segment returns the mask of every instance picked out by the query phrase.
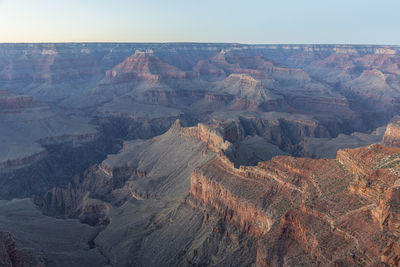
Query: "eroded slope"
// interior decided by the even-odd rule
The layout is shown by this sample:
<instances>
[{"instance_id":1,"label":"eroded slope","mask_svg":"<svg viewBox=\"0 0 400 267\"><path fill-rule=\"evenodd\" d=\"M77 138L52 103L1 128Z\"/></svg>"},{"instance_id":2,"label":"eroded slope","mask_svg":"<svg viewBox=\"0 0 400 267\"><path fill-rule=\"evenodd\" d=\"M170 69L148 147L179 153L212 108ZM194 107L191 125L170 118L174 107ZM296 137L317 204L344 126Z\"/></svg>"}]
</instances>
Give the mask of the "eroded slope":
<instances>
[{"instance_id":1,"label":"eroded slope","mask_svg":"<svg viewBox=\"0 0 400 267\"><path fill-rule=\"evenodd\" d=\"M313 265L353 265L374 266L382 262L394 266L399 264L400 257L398 245L399 235L397 205L399 177L399 150L378 145L372 145L365 148L338 151L337 160L317 159L300 159L279 156L268 162L261 162L255 167L241 167L237 169L224 157L219 156L192 173L189 203L196 207L200 205L206 214L220 218L224 223L238 225L240 235L250 236L254 238L257 244L252 248L257 250L257 256L254 263L267 266L295 266L300 264Z\"/></svg>"}]
</instances>

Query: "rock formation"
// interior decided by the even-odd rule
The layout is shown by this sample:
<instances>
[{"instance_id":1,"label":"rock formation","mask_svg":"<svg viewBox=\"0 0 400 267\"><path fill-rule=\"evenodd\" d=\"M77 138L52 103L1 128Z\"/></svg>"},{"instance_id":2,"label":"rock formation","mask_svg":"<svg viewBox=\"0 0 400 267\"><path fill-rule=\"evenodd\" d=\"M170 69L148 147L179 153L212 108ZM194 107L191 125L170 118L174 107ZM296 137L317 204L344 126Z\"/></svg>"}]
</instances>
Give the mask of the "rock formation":
<instances>
[{"instance_id":1,"label":"rock formation","mask_svg":"<svg viewBox=\"0 0 400 267\"><path fill-rule=\"evenodd\" d=\"M7 234L1 239L0 256L6 265L17 261L20 247L31 247L43 253L46 263L68 266L106 265L117 266L209 266L300 266L399 266L399 150L400 48L395 46L321 45L270 45L167 43L162 44L62 43L56 44L0 44L0 199L0 212L0 227L15 237L16 247ZM29 199L13 199L30 197L46 216L40 213ZM69 236L58 229L68 229Z\"/></svg>"},{"instance_id":2,"label":"rock formation","mask_svg":"<svg viewBox=\"0 0 400 267\"><path fill-rule=\"evenodd\" d=\"M400 116L395 116L388 125L385 132L383 139L383 143L386 145L391 146L395 146L400 147Z\"/></svg>"},{"instance_id":3,"label":"rock formation","mask_svg":"<svg viewBox=\"0 0 400 267\"><path fill-rule=\"evenodd\" d=\"M73 216L88 224L100 226L104 229L94 242L111 260L112 264L117 265L134 263L138 265L156 265L167 262L171 264L229 264L235 262L265 266L334 264L341 265L357 264L372 266L382 263L394 266L399 262L398 235L397 188L400 170L399 149L375 145L357 149L339 150L336 160L296 158L285 156L276 156L270 161L260 162L255 166L241 166L237 168L227 155L237 148L222 137L225 130L215 125L199 125L195 127L183 127L177 120L168 132L149 141L134 141L125 144L122 150L86 172L83 177L78 177L68 188L51 190L41 202L42 207L50 214ZM175 240L175 247L162 248L169 240ZM129 225L135 225L134 231L124 237ZM166 258L177 250L183 252L171 258ZM222 246L231 248L223 253L219 252ZM239 254L244 245L250 250ZM179 159L183 154L189 161ZM157 252L153 251L154 246L161 248ZM225 259L226 255L230 255L232 261Z\"/></svg>"},{"instance_id":4,"label":"rock formation","mask_svg":"<svg viewBox=\"0 0 400 267\"><path fill-rule=\"evenodd\" d=\"M385 263L396 267L400 262L398 215L397 205L399 174L399 150L376 145L364 148L339 151L336 160L297 159L288 157L275 157L272 161L259 163L256 167L241 167L237 170L224 156L218 156L191 174L191 187L187 202L195 207L204 207L205 216L220 218L224 224L235 224L243 234L257 239L257 255L254 262L261 266L312 265L355 265L372 266Z\"/></svg>"},{"instance_id":5,"label":"rock formation","mask_svg":"<svg viewBox=\"0 0 400 267\"><path fill-rule=\"evenodd\" d=\"M0 265L6 267L18 267L23 266L42 267L46 267L45 260L38 253L32 250L26 250L28 249L23 250L17 249L15 241L13 237L10 233L6 232L0 232Z\"/></svg>"},{"instance_id":6,"label":"rock formation","mask_svg":"<svg viewBox=\"0 0 400 267\"><path fill-rule=\"evenodd\" d=\"M53 110L47 105L27 95L15 94L3 89L0 93L0 124L1 130L0 134L2 150L0 152L0 166L4 168L11 167L17 168L41 158L46 154L46 150L42 145L71 142L73 146L78 146L79 144L93 141L96 137L97 133L93 126L89 124L87 118L83 118L78 116L67 116L59 113Z\"/></svg>"},{"instance_id":7,"label":"rock formation","mask_svg":"<svg viewBox=\"0 0 400 267\"><path fill-rule=\"evenodd\" d=\"M30 199L15 199L10 201L0 200L0 211L2 215L0 218L0 229L7 229L8 233L0 232L0 265L2 262L4 249L3 244L5 245L6 253L13 264L5 266L59 266L63 267L72 266L86 266L90 265L99 266L103 266L108 262L97 249L91 246L92 240L99 231L95 228L81 223L77 220L66 219L58 219L46 216L41 213Z\"/></svg>"}]
</instances>

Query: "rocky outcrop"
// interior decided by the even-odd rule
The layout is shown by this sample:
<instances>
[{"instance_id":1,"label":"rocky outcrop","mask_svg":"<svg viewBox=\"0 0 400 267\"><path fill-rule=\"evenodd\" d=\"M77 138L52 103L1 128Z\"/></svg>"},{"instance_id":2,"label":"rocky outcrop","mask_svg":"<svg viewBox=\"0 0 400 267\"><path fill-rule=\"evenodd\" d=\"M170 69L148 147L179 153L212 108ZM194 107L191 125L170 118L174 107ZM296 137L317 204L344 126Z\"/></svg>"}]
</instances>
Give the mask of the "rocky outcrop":
<instances>
[{"instance_id":1,"label":"rocky outcrop","mask_svg":"<svg viewBox=\"0 0 400 267\"><path fill-rule=\"evenodd\" d=\"M192 173L190 193L186 202L204 212L207 218L218 217L223 223L237 226L243 235L257 239L257 245L253 248L258 251L255 261L258 265L269 266L296 265L302 264L311 265L343 265L360 264L366 266L373 266L384 263L393 266L398 266L400 258L398 245L399 239L398 192L400 163L399 159L400 149L371 144L369 147L339 151L336 160L318 159L306 159L278 156L267 162L259 162L257 166L234 168L233 164L225 157L220 155Z\"/></svg>"},{"instance_id":2,"label":"rocky outcrop","mask_svg":"<svg viewBox=\"0 0 400 267\"><path fill-rule=\"evenodd\" d=\"M15 242L11 235L11 234L4 232L0 232L0 264L3 266L13 266L17 264L18 260L16 247Z\"/></svg>"},{"instance_id":3,"label":"rocky outcrop","mask_svg":"<svg viewBox=\"0 0 400 267\"><path fill-rule=\"evenodd\" d=\"M179 194L183 194L181 187L188 187L186 183L177 181L173 183L165 178L176 172L175 161L176 157L184 158L189 151L194 157L199 158L198 162L192 164L196 165L208 158L210 153L222 151L227 144L216 132L203 125L195 127L183 128L178 119L168 132L149 140L136 140L124 143L123 147L117 154L108 156L104 161L89 168L79 175L75 176L67 186L54 188L45 193L43 197L36 197L36 203L48 214L63 217L71 217L78 218L83 222L92 225L105 226L110 222L109 213L112 207L122 205L130 199L143 200L150 200L157 199L164 195L166 190L174 190L179 187ZM155 164L156 157L161 162L166 162L161 153L175 155L169 159L172 163L166 166ZM180 163L185 173L189 174L187 169L194 168L185 164L185 160ZM187 179L183 173L169 179ZM176 198L175 194L167 197ZM181 155L180 150L186 152Z\"/></svg>"},{"instance_id":4,"label":"rocky outcrop","mask_svg":"<svg viewBox=\"0 0 400 267\"><path fill-rule=\"evenodd\" d=\"M42 267L46 266L44 258L40 254L33 250L29 249L19 249L16 247L16 243L13 237L10 233L6 232L0 232L0 266L9 267L18 267L27 266L38 267Z\"/></svg>"},{"instance_id":5,"label":"rocky outcrop","mask_svg":"<svg viewBox=\"0 0 400 267\"><path fill-rule=\"evenodd\" d=\"M106 76L107 79L115 79L118 75L120 80L129 78L135 82L146 81L154 83L158 81L158 76L150 73L149 64L150 59L148 55L144 52L136 51L134 55L126 59L121 63L114 67L112 71L107 71ZM124 78L121 77L124 76Z\"/></svg>"},{"instance_id":6,"label":"rocky outcrop","mask_svg":"<svg viewBox=\"0 0 400 267\"><path fill-rule=\"evenodd\" d=\"M262 136L271 143L283 150L291 153L295 153L297 149L297 145L306 137L314 137L319 138L335 136L342 126L336 122L332 122L328 125L321 123L314 119L308 116L299 116L285 113L273 112L267 112L263 116L239 115L238 117L227 115L216 115L216 120L223 121L220 123L220 128L224 129L223 137L227 140L233 143L243 139L247 136Z\"/></svg>"},{"instance_id":7,"label":"rocky outcrop","mask_svg":"<svg viewBox=\"0 0 400 267\"><path fill-rule=\"evenodd\" d=\"M220 152L226 150L230 146L230 142L224 140L223 134L218 126L214 125L205 125L200 123L194 127L189 127L183 128L178 120L176 121L172 127L172 129L176 129L182 132L184 135L195 138L205 144L207 148L215 152Z\"/></svg>"},{"instance_id":8,"label":"rocky outcrop","mask_svg":"<svg viewBox=\"0 0 400 267\"><path fill-rule=\"evenodd\" d=\"M224 222L236 224L246 233L255 237L259 237L268 233L273 223L272 219L259 207L246 201L246 199L241 196L234 195L220 184L206 178L199 172L194 171L191 175L191 185L189 194L193 198L210 209L210 211L215 213L222 218ZM196 204L192 203L190 204L194 205Z\"/></svg>"},{"instance_id":9,"label":"rocky outcrop","mask_svg":"<svg viewBox=\"0 0 400 267\"><path fill-rule=\"evenodd\" d=\"M185 128L177 120L168 132L151 140L126 142L120 153L108 157L105 161L89 169L66 188L56 188L46 193L42 208L50 214L78 218L83 222L104 229L94 241L116 265L134 262L140 265L161 263L153 257L158 256L166 262L173 264L232 262L225 259L227 254L232 261L263 266L304 265L310 266L325 265L355 265L373 266L382 262L396 267L399 257L398 242L399 220L398 205L399 149L375 145L358 149L340 150L336 160L296 158L285 156L276 156L270 161L260 162L255 166L241 166L235 169L235 164L224 153L236 147L222 136L228 136L232 141L241 142L241 134L233 124L224 128L217 124L203 124ZM173 248L160 249L172 240L176 240ZM174 254L178 250L183 252L170 259L166 255ZM160 248L156 253L147 250L154 247Z\"/></svg>"},{"instance_id":10,"label":"rocky outcrop","mask_svg":"<svg viewBox=\"0 0 400 267\"><path fill-rule=\"evenodd\" d=\"M395 116L388 125L382 141L385 145L392 146L400 147L400 116Z\"/></svg>"},{"instance_id":11,"label":"rocky outcrop","mask_svg":"<svg viewBox=\"0 0 400 267\"><path fill-rule=\"evenodd\" d=\"M13 112L18 112L18 110L28 108L32 108L36 107L41 106L40 102L36 101L31 97L26 95L19 95L13 94L10 92L6 90L0 90L0 111L2 112L6 112L6 111L10 112L15 111Z\"/></svg>"},{"instance_id":12,"label":"rocky outcrop","mask_svg":"<svg viewBox=\"0 0 400 267\"><path fill-rule=\"evenodd\" d=\"M45 158L49 154L44 150L29 156L21 158L15 159L9 159L0 163L0 173L3 172L9 172L15 169L19 169L25 167L23 166L28 166Z\"/></svg>"},{"instance_id":13,"label":"rocky outcrop","mask_svg":"<svg viewBox=\"0 0 400 267\"><path fill-rule=\"evenodd\" d=\"M70 142L75 147L85 143L93 142L99 135L93 125L90 125L88 119L80 116L74 116L62 114L56 110L30 96L12 93L4 90L0 92L0 127L2 130L0 133L0 140L2 149L0 151L0 172L12 169L20 168L39 161L45 157L48 153L44 146Z\"/></svg>"},{"instance_id":14,"label":"rocky outcrop","mask_svg":"<svg viewBox=\"0 0 400 267\"><path fill-rule=\"evenodd\" d=\"M79 137L75 141L68 138L69 142L46 144L44 155L38 155L31 159L20 160L15 162L6 160L5 164L0 165L4 167L0 172L0 198L5 199L31 197L42 194L56 186L66 186L73 180L74 176L79 175L94 164L100 162L106 158L106 155L119 149L118 143L110 139L98 136L92 141L87 141L85 137L83 140ZM89 140L93 137L89 136Z\"/></svg>"},{"instance_id":15,"label":"rocky outcrop","mask_svg":"<svg viewBox=\"0 0 400 267\"><path fill-rule=\"evenodd\" d=\"M386 127L381 127L370 133L365 133L355 132L349 135L344 134L340 134L334 138L305 138L299 145L299 155L316 158L335 158L338 150L340 149L361 147L363 146L367 146L371 144L380 143L384 134Z\"/></svg>"},{"instance_id":16,"label":"rocky outcrop","mask_svg":"<svg viewBox=\"0 0 400 267\"><path fill-rule=\"evenodd\" d=\"M315 156L304 144L306 138L327 138L334 142L344 140L341 135L359 131L365 134L386 123L399 112L399 46L197 44L193 43L169 44L109 44L0 44L0 87L10 90L0 92L0 197L7 198L36 196L36 202L49 215L60 217L74 217L103 231L90 241L91 246L98 246L115 266L204 265L261 265L267 266L358 265L399 265L398 150L377 145L355 150L341 150L335 159L297 159L286 156L270 157L287 153L297 156ZM397 146L397 122L393 121L388 128L383 144ZM186 125L197 125L186 129L177 122L168 130L178 117ZM107 154L116 153L126 139L121 151L106 158ZM346 139L354 148L353 138ZM314 140L317 147L321 140ZM336 147L329 155L336 154Z\"/></svg>"},{"instance_id":17,"label":"rocky outcrop","mask_svg":"<svg viewBox=\"0 0 400 267\"><path fill-rule=\"evenodd\" d=\"M223 115L217 115L215 119L212 123L206 124L200 123L195 127L182 128L182 132L190 136L197 138L207 144L207 146L217 152L222 150L226 151L231 144L238 144L247 138L254 136L258 136L264 138L270 143L278 147L282 150L293 154L297 156L309 156L305 147L304 140L307 138L313 138L317 142L336 135L344 126L337 122L328 122L324 124L307 116L298 116L289 114L274 112L270 112L261 117L244 115L237 118ZM365 144L375 143L379 138L371 138L360 145ZM336 154L337 148L334 153Z\"/></svg>"},{"instance_id":18,"label":"rocky outcrop","mask_svg":"<svg viewBox=\"0 0 400 267\"><path fill-rule=\"evenodd\" d=\"M339 123L343 125L341 132L348 134L355 131L365 131L386 124L388 119L396 115L399 107L398 98L399 49L394 46L302 45L248 45L226 44L110 44L5 44L0 47L0 85L4 88L48 101L61 100L61 106L69 108L74 107L99 109L122 98L131 98L131 106L140 103L160 105L176 108L180 112L199 115L201 123L206 121L210 112L221 111L249 111L256 112L258 117L262 117L262 113L272 111L313 115L316 120L322 123ZM28 99L11 100L7 100L23 106ZM122 114L113 109L113 115Z\"/></svg>"}]
</instances>

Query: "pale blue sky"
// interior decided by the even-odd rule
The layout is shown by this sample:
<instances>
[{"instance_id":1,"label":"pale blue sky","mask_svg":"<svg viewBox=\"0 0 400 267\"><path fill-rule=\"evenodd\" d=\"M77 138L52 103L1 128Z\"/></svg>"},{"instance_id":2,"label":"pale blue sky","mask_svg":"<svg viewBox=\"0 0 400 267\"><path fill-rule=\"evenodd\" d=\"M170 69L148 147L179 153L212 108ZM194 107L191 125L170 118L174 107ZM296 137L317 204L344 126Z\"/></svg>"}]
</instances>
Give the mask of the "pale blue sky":
<instances>
[{"instance_id":1,"label":"pale blue sky","mask_svg":"<svg viewBox=\"0 0 400 267\"><path fill-rule=\"evenodd\" d=\"M186 41L201 42L279 43L337 43L370 44L400 44L400 0L274 0L248 0L244 1L228 0L105 0L0 0L0 42L47 42L86 41L153 42L182 42Z\"/></svg>"}]
</instances>

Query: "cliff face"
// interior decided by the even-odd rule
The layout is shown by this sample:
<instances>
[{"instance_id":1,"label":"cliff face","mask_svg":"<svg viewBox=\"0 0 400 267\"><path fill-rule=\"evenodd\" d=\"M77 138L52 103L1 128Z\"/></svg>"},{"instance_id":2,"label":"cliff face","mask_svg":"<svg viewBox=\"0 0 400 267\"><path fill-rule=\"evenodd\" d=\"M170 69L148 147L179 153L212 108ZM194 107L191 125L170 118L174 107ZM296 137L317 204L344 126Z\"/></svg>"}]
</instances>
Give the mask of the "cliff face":
<instances>
[{"instance_id":1,"label":"cliff face","mask_svg":"<svg viewBox=\"0 0 400 267\"><path fill-rule=\"evenodd\" d=\"M360 264L366 266L373 266L381 262L394 266L399 264L400 256L398 247L399 237L398 190L400 164L399 157L400 149L374 145L364 148L339 151L336 160L323 159L319 160L294 158L279 156L268 162L260 162L256 167L241 167L236 170L227 158L219 156L192 173L189 197L187 203L200 208L208 217L215 216L227 224L237 225L242 234L253 237L258 241L256 262L260 265L273 266L306 264L310 265L351 264Z\"/></svg>"},{"instance_id":2,"label":"cliff face","mask_svg":"<svg viewBox=\"0 0 400 267\"><path fill-rule=\"evenodd\" d=\"M11 266L15 265L16 262L18 262L17 253L15 245L15 241L9 233L1 232L0 235L0 264L2 264L2 266Z\"/></svg>"},{"instance_id":3,"label":"cliff face","mask_svg":"<svg viewBox=\"0 0 400 267\"><path fill-rule=\"evenodd\" d=\"M6 232L0 232L0 265L6 267L20 267L24 266L41 267L46 267L45 261L42 256L33 250L27 249L22 250L17 248L15 241L13 237L10 233Z\"/></svg>"},{"instance_id":4,"label":"cliff face","mask_svg":"<svg viewBox=\"0 0 400 267\"><path fill-rule=\"evenodd\" d=\"M181 126L179 121L176 121L172 127L175 129L180 130L183 134L187 136L192 137L204 143L207 148L215 152L220 152L226 150L230 146L229 142L224 140L223 134L221 130L222 129L215 125L205 125L201 123L194 127L188 127L184 128Z\"/></svg>"},{"instance_id":5,"label":"cliff face","mask_svg":"<svg viewBox=\"0 0 400 267\"><path fill-rule=\"evenodd\" d=\"M257 166L241 166L237 169L231 157L225 156L236 152L237 143L245 142L236 125L200 124L194 127L183 127L177 120L168 132L149 140L127 141L119 153L88 169L65 187L52 189L37 201L48 214L79 218L81 222L99 227L102 231L93 243L116 265L134 264L155 266L162 263L175 264L255 264L260 266L335 265L344 266L353 265L374 266L382 262L395 267L399 262L399 212L398 208L400 149L376 145L362 148L339 151L336 159L313 159L276 156L270 161L258 161ZM228 136L235 144L226 141ZM172 239L175 246L168 246ZM176 256L176 251L183 252Z\"/></svg>"},{"instance_id":6,"label":"cliff face","mask_svg":"<svg viewBox=\"0 0 400 267\"><path fill-rule=\"evenodd\" d=\"M336 159L302 159L275 155L322 156L311 152L314 145L322 152L327 147L332 158L339 147L367 145L378 142L380 137L369 138L367 133L387 123L400 109L399 94L400 50L398 46L294 45L192 44L0 44L0 198L33 197L48 215L79 218L81 222L95 226L102 231L97 238L91 238L91 246L98 246L115 266L204 265L346 265L399 264L399 229L398 150L376 145L354 150L340 150ZM398 123L394 118L387 128L383 143L389 146L399 146ZM366 136L345 137L357 130ZM197 125L185 128L178 122L169 128L179 118L183 125ZM304 139L314 139L308 146Z\"/></svg>"},{"instance_id":7,"label":"cliff face","mask_svg":"<svg viewBox=\"0 0 400 267\"><path fill-rule=\"evenodd\" d=\"M324 119L338 117L349 122L348 126L352 131L375 128L384 124L395 115L399 107L398 98L399 48L383 46L303 45L296 46L286 45L188 44L111 44L5 44L0 47L0 87L48 101L60 100L63 107L98 107L107 102L109 104L121 97L134 97L131 103L148 103L172 106L178 109L198 113L220 110L280 111L323 115Z\"/></svg>"},{"instance_id":8,"label":"cliff face","mask_svg":"<svg viewBox=\"0 0 400 267\"><path fill-rule=\"evenodd\" d=\"M0 90L0 110L3 112L7 111L10 112L14 111L18 112L19 109L29 108L33 108L37 106L41 106L39 102L34 100L32 97L25 95L16 95L6 90Z\"/></svg>"},{"instance_id":9,"label":"cliff face","mask_svg":"<svg viewBox=\"0 0 400 267\"><path fill-rule=\"evenodd\" d=\"M388 125L385 133L383 138L383 142L385 145L392 146L400 147L400 116L395 116Z\"/></svg>"},{"instance_id":10,"label":"cliff face","mask_svg":"<svg viewBox=\"0 0 400 267\"><path fill-rule=\"evenodd\" d=\"M5 169L23 167L44 158L47 154L45 145L70 142L74 146L78 146L83 143L92 142L99 136L94 126L89 124L88 119L81 116L73 116L62 114L55 109L27 95L12 93L3 89L0 93L0 126L2 130L0 132L0 141L2 148L0 151L0 172L3 172Z\"/></svg>"},{"instance_id":11,"label":"cliff face","mask_svg":"<svg viewBox=\"0 0 400 267\"><path fill-rule=\"evenodd\" d=\"M168 132L149 140L139 140L126 142L118 154L108 156L104 161L89 168L79 175L75 176L67 186L50 189L43 197L37 197L37 202L48 214L75 217L88 224L106 226L109 222L109 214L114 205L119 206L130 199L145 200L151 200L163 198L179 199L179 196L183 198L189 186L186 175L196 166L210 157L215 152L219 152L228 145L216 132L203 125L193 127L183 128L178 120ZM193 162L193 158L197 158L197 162ZM155 164L156 160L162 164Z\"/></svg>"},{"instance_id":12,"label":"cliff face","mask_svg":"<svg viewBox=\"0 0 400 267\"><path fill-rule=\"evenodd\" d=\"M0 179L0 197L3 199L11 199L17 197L21 198L32 197L36 195L41 195L55 186L66 186L73 178L73 177L82 173L92 165L103 160L107 154L118 149L118 145L113 143L110 139L98 137L92 141L82 142L75 141L75 147L73 140L69 141L69 136L66 141L63 137L60 143L54 143L55 140L48 144L44 145L45 152L37 157L31 158L24 158L23 160L7 161L3 164L0 164Z\"/></svg>"}]
</instances>

